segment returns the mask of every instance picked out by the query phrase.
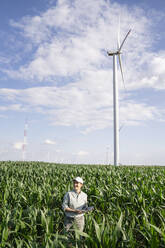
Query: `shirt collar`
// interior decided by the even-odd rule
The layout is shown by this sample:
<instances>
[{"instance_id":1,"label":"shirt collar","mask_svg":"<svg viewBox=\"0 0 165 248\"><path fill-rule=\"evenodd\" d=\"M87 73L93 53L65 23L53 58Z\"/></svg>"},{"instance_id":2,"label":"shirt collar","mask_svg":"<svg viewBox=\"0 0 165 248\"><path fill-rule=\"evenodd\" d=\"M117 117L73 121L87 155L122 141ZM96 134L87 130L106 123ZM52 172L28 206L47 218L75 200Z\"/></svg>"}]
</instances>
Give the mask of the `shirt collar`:
<instances>
[{"instance_id":1,"label":"shirt collar","mask_svg":"<svg viewBox=\"0 0 165 248\"><path fill-rule=\"evenodd\" d=\"M82 191L79 192L81 193L77 193L74 188L73 191L77 196L81 194Z\"/></svg>"}]
</instances>

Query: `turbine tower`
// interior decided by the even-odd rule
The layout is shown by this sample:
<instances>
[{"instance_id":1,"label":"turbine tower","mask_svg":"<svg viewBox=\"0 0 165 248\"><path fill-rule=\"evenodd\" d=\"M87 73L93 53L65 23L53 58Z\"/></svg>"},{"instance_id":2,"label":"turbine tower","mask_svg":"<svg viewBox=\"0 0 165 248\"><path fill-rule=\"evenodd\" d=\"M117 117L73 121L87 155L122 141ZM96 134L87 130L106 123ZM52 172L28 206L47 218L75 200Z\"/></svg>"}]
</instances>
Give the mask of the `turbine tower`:
<instances>
[{"instance_id":1,"label":"turbine tower","mask_svg":"<svg viewBox=\"0 0 165 248\"><path fill-rule=\"evenodd\" d=\"M118 91L117 72L117 57L118 55L119 63L123 82L124 84L124 79L122 67L121 58L121 50L127 38L131 31L132 30L129 30L124 39L121 45L120 46L119 36L119 32L118 35L118 39L117 50L115 51L109 51L107 52L108 56L113 56L113 112L114 118L113 116L114 126L114 164L115 166L119 165L119 106L118 95Z\"/></svg>"}]
</instances>

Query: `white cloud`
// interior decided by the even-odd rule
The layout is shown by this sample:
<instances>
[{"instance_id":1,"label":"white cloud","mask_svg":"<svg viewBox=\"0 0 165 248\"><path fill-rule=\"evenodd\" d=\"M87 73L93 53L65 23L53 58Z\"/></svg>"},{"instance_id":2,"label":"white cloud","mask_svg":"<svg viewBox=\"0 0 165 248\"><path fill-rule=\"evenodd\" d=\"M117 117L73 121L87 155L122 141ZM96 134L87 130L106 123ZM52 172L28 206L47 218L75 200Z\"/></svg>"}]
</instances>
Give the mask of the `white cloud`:
<instances>
[{"instance_id":1,"label":"white cloud","mask_svg":"<svg viewBox=\"0 0 165 248\"><path fill-rule=\"evenodd\" d=\"M3 115L0 114L0 118L7 118L7 116Z\"/></svg>"},{"instance_id":2,"label":"white cloud","mask_svg":"<svg viewBox=\"0 0 165 248\"><path fill-rule=\"evenodd\" d=\"M23 147L23 142L16 142L13 144L13 148L17 150L21 150Z\"/></svg>"},{"instance_id":3,"label":"white cloud","mask_svg":"<svg viewBox=\"0 0 165 248\"><path fill-rule=\"evenodd\" d=\"M61 153L61 150L60 149L56 149L55 152L57 153Z\"/></svg>"},{"instance_id":4,"label":"white cloud","mask_svg":"<svg viewBox=\"0 0 165 248\"><path fill-rule=\"evenodd\" d=\"M152 33L152 25L161 18L163 18L163 14L151 12L150 17L141 9L137 7L131 8L122 5L101 0L91 0L90 2L87 0L78 1L65 0L57 2L55 7L50 8L46 11L37 16L31 17L25 17L19 22L10 21L12 26L19 29L24 36L28 38L28 43L36 44L34 52L26 64L22 65L16 70L5 70L12 77L17 78L21 78L38 81L47 81L49 80L55 83L59 82L57 77L76 77L85 83L88 76L88 70L93 78L96 73L102 71L102 67L108 73L111 69L112 59L107 57L106 49L112 49L116 47L116 41L118 21L118 15L121 14L121 41L131 25L132 29L131 35L125 44L123 52L127 51L127 55L125 59L127 89L135 89L141 87L158 87L159 75L163 74L164 63L161 61L164 59L161 54L157 54L152 51L151 47L156 37ZM161 86L164 87L164 77L161 77Z\"/></svg>"},{"instance_id":5,"label":"white cloud","mask_svg":"<svg viewBox=\"0 0 165 248\"><path fill-rule=\"evenodd\" d=\"M81 156L87 156L89 153L86 151L80 150L82 151L77 152L76 155Z\"/></svg>"},{"instance_id":6,"label":"white cloud","mask_svg":"<svg viewBox=\"0 0 165 248\"><path fill-rule=\"evenodd\" d=\"M131 91L138 89L141 88L148 88L165 89L164 63L165 55L165 50L157 54L151 50L155 38L152 34L152 24L154 23L156 15L148 17L142 9L134 7L132 9L122 5L101 0L81 0L63 0L57 2L56 6L51 8L37 16L31 17L25 17L19 22L11 21L11 27L19 29L23 36L27 38L27 43L32 45L34 49L33 53L29 55L27 61L16 70L5 70L10 77L30 80L40 85L37 87L33 87L21 90L11 89L0 89L0 97L13 103L0 108L1 112L10 109L16 111L32 111L46 114L53 125L74 126L83 128L82 132L87 133L93 130L102 129L112 125L113 112L112 99L112 58L108 57L106 53L106 49L112 49L116 47L116 42L118 19L119 12L121 15L121 41L131 25L133 29L123 49L124 57L124 73L127 88L130 92L125 93L121 84L121 78L119 73L120 103L120 120L128 125L138 125L142 122L149 120L162 119L162 111L154 106L150 106L137 100L127 100L127 95L131 99ZM45 87L41 87L40 82L48 83L49 80L53 86Z\"/></svg>"},{"instance_id":7,"label":"white cloud","mask_svg":"<svg viewBox=\"0 0 165 248\"><path fill-rule=\"evenodd\" d=\"M134 73L142 61L141 56L143 59L142 53L149 51L152 44L150 29L153 22L151 18L145 17L145 12L138 8L131 9L121 5L101 0L86 0L78 1L64 0L57 2L56 6L49 9L40 15L32 17L25 17L18 23L12 21L11 25L16 28L19 28L24 36L28 38L28 42L35 44L35 51L30 60L26 65L22 65L15 71L10 70L6 71L11 77L42 81L49 80L53 82L57 82L57 77L78 76L84 83L90 69L92 75L104 68L108 72L111 66L112 62L106 53L106 49L112 49L116 47L116 39L119 13L121 13L121 41L131 25L133 28L132 32L124 47L124 51L127 50L127 68L135 66Z\"/></svg>"},{"instance_id":8,"label":"white cloud","mask_svg":"<svg viewBox=\"0 0 165 248\"><path fill-rule=\"evenodd\" d=\"M53 125L68 126L74 126L83 128L81 133L87 133L93 130L103 129L112 125L113 115L113 111L111 87L107 79L101 86L98 82L94 88L94 83L91 79L86 85L79 83L70 84L62 87L39 87L20 90L14 90L12 95L9 89L9 95L11 99L16 102L20 102L30 111L38 112L46 115ZM160 120L163 118L164 113L154 106L150 106L146 104L128 100L121 96L120 107L120 121L128 125L138 125L142 122L155 119ZM0 94L4 97L8 96L7 90L0 89Z\"/></svg>"},{"instance_id":9,"label":"white cloud","mask_svg":"<svg viewBox=\"0 0 165 248\"><path fill-rule=\"evenodd\" d=\"M0 106L0 111L4 112L5 111L24 111L25 110L22 106L21 104L10 104L6 106Z\"/></svg>"},{"instance_id":10,"label":"white cloud","mask_svg":"<svg viewBox=\"0 0 165 248\"><path fill-rule=\"evenodd\" d=\"M57 143L55 141L48 139L47 139L43 142L46 144L51 145L55 145Z\"/></svg>"},{"instance_id":11,"label":"white cloud","mask_svg":"<svg viewBox=\"0 0 165 248\"><path fill-rule=\"evenodd\" d=\"M163 112L159 111L156 107L152 106L147 106L147 105L142 103L142 104L137 103L130 101L132 102L126 102L122 104L124 105L120 107L121 118L121 122L122 122L128 125L140 125L140 124L143 120L143 123L148 120L152 120L156 119L156 118L160 120L161 115L162 117Z\"/></svg>"},{"instance_id":12,"label":"white cloud","mask_svg":"<svg viewBox=\"0 0 165 248\"><path fill-rule=\"evenodd\" d=\"M107 86L112 83L112 58L108 57L106 53L106 49L114 49L116 46L116 41L118 21L118 15L121 14L121 41L130 27L132 28L132 32L126 42L123 51L124 55L124 73L127 90L134 90L142 88L165 89L164 61L165 55L165 50L158 53L152 52L152 46L157 38L152 32L152 26L157 22L161 21L164 15L161 13L151 11L150 16L144 11L138 7L130 8L122 5L101 0L90 0L75 1L64 0L56 2L56 6L50 8L46 11L37 16L31 17L25 17L19 22L11 21L11 25L21 31L23 36L28 39L28 44L33 44L35 48L27 63L22 65L16 70L4 70L10 77L29 80L39 82L51 81L55 85L60 86L61 81L65 80L68 83L78 82L73 87L63 88L57 90L60 99L60 94L68 94L68 100L66 96L59 101L61 104L62 101L72 102L73 100L69 98L71 91L75 92L74 97L80 98L90 90L90 97L92 94L92 101L87 96L88 104L95 105L95 109L98 105L106 107L105 101L112 102L112 88ZM43 103L47 102L49 106L52 105L55 88L52 88L52 92L49 91L49 102L44 94L45 89L41 92ZM37 103L37 99L32 96L32 101ZM119 83L121 91L124 88ZM64 109L58 110L63 113ZM121 78L119 73L119 82ZM110 93L110 99L108 93Z\"/></svg>"},{"instance_id":13,"label":"white cloud","mask_svg":"<svg viewBox=\"0 0 165 248\"><path fill-rule=\"evenodd\" d=\"M4 56L0 56L0 64L3 64L1 65L5 64L9 64L11 62L9 58L7 58Z\"/></svg>"}]
</instances>

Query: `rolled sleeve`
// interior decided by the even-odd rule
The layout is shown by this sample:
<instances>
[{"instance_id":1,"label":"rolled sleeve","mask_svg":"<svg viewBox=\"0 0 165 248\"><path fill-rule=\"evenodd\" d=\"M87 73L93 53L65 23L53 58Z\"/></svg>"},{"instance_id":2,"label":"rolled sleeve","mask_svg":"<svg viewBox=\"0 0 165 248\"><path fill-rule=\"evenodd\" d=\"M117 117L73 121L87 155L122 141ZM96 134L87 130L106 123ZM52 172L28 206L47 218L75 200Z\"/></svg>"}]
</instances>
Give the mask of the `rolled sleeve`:
<instances>
[{"instance_id":1,"label":"rolled sleeve","mask_svg":"<svg viewBox=\"0 0 165 248\"><path fill-rule=\"evenodd\" d=\"M68 206L69 204L69 195L67 192L64 196L62 206L63 211L66 211L64 210L70 206Z\"/></svg>"}]
</instances>

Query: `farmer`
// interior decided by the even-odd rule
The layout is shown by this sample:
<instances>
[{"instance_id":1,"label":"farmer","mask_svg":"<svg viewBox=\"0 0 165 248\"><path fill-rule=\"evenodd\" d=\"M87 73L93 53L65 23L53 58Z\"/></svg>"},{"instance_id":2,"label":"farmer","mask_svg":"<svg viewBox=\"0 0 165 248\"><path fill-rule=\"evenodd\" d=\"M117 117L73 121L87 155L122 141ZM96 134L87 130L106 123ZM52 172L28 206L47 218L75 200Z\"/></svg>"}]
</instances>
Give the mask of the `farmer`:
<instances>
[{"instance_id":1,"label":"farmer","mask_svg":"<svg viewBox=\"0 0 165 248\"><path fill-rule=\"evenodd\" d=\"M77 177L73 179L73 185L74 189L66 193L64 197L62 207L65 213L65 219L64 223L66 232L67 230L68 232L71 227L75 226L78 230L83 231L85 223L84 219L84 215L83 210L84 209L87 207L87 194L81 191L81 189L83 185L83 180L81 177Z\"/></svg>"}]
</instances>

